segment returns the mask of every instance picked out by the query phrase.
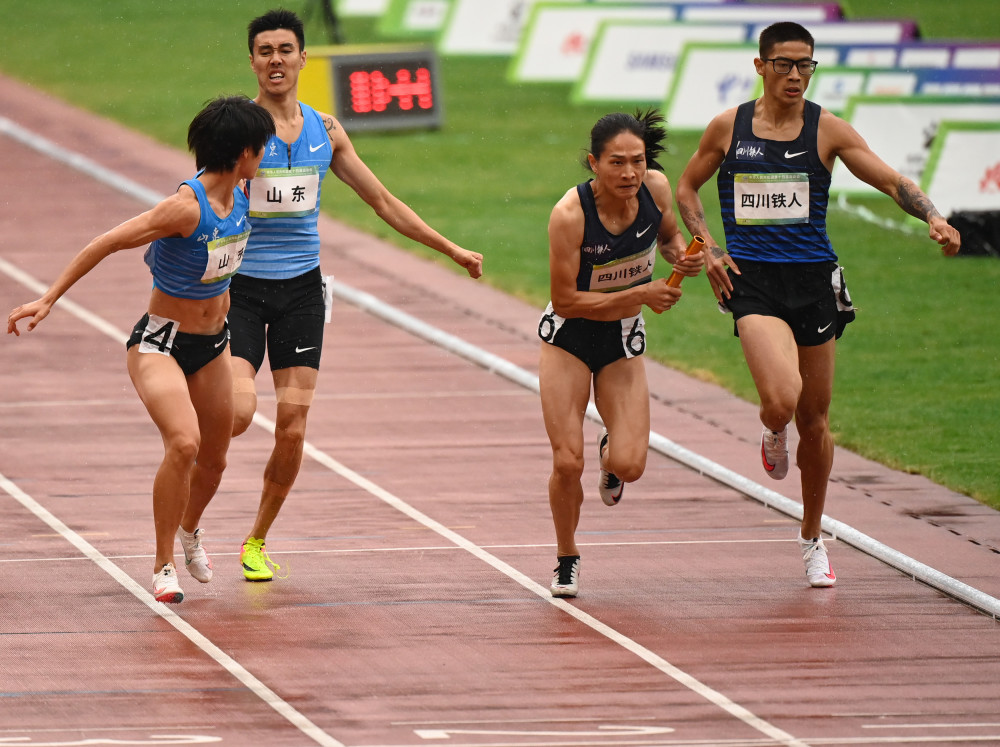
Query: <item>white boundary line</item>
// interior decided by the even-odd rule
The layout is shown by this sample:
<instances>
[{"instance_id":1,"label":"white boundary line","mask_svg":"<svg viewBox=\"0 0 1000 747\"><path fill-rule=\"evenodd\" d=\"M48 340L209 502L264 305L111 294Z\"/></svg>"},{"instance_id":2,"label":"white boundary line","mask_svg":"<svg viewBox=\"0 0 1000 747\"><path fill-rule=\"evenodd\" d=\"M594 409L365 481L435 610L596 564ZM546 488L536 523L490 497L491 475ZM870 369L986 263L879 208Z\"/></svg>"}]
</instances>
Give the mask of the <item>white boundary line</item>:
<instances>
[{"instance_id":1,"label":"white boundary line","mask_svg":"<svg viewBox=\"0 0 1000 747\"><path fill-rule=\"evenodd\" d=\"M175 628L252 692L304 734L325 747L345 747L342 743L331 737L286 702L230 656L223 651L189 623L164 604L156 601L152 594L53 514L36 501L0 472L0 487L33 514L131 593L140 601Z\"/></svg>"},{"instance_id":2,"label":"white boundary line","mask_svg":"<svg viewBox=\"0 0 1000 747\"><path fill-rule=\"evenodd\" d=\"M386 304L376 297L333 280L328 282L335 296L369 313L537 393L540 385L536 376L505 360ZM955 579L889 547L845 523L824 515L822 521L822 529L840 540L924 583L997 619L1000 615L1000 600ZM688 449L655 432L650 432L651 449L798 521L802 520L802 505ZM588 406L587 417L599 423L601 419L592 401Z\"/></svg>"}]
</instances>

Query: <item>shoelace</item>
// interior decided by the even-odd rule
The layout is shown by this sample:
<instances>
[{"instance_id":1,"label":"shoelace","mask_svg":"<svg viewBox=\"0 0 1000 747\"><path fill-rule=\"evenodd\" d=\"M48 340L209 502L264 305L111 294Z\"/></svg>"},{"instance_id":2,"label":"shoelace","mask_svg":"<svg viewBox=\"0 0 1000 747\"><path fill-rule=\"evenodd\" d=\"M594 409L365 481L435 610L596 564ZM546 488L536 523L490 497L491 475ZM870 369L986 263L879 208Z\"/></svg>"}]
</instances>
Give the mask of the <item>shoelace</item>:
<instances>
[{"instance_id":1,"label":"shoelace","mask_svg":"<svg viewBox=\"0 0 1000 747\"><path fill-rule=\"evenodd\" d=\"M820 542L814 542L807 546L803 553L803 558L806 564L808 571L812 573L821 573L826 574L829 570L829 563L824 559L825 553L821 553L817 554L817 551L823 549Z\"/></svg>"},{"instance_id":2,"label":"shoelace","mask_svg":"<svg viewBox=\"0 0 1000 747\"><path fill-rule=\"evenodd\" d=\"M765 443L765 448L769 453L778 450L779 455L786 450L787 437L787 433L775 433L770 431L766 434Z\"/></svg>"},{"instance_id":3,"label":"shoelace","mask_svg":"<svg viewBox=\"0 0 1000 747\"><path fill-rule=\"evenodd\" d=\"M264 544L257 546L252 544L248 554L256 560L255 556L259 556L262 564L270 564L274 571L280 571L282 567L271 559L265 548ZM285 575L278 575L277 577L282 580L287 579L290 575L290 566L287 560L285 565L286 571Z\"/></svg>"},{"instance_id":4,"label":"shoelace","mask_svg":"<svg viewBox=\"0 0 1000 747\"><path fill-rule=\"evenodd\" d=\"M566 556L559 559L559 565L555 570L559 575L559 585L569 585L573 583L573 576L578 558L573 556Z\"/></svg>"}]
</instances>

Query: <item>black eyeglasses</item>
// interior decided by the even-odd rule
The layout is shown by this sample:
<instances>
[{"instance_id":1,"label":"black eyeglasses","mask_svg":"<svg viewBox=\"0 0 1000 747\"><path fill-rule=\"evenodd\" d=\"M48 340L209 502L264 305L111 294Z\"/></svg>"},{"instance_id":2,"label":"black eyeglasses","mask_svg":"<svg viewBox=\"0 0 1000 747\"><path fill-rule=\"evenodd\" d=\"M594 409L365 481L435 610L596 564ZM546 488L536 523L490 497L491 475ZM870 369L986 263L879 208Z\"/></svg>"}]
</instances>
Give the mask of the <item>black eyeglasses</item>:
<instances>
[{"instance_id":1,"label":"black eyeglasses","mask_svg":"<svg viewBox=\"0 0 1000 747\"><path fill-rule=\"evenodd\" d=\"M793 60L786 58L779 57L777 58L763 58L763 62L771 62L775 72L779 74L786 75L790 73L793 66L796 67L800 75L808 76L814 73L818 63L814 60L808 59Z\"/></svg>"}]
</instances>

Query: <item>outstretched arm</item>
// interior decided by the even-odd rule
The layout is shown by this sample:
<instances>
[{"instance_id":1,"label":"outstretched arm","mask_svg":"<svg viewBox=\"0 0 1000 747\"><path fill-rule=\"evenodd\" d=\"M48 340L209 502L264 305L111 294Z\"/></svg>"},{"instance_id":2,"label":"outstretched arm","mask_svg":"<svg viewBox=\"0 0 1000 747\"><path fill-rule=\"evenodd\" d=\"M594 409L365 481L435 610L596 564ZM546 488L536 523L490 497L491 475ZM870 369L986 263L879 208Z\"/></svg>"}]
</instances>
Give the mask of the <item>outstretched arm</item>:
<instances>
[{"instance_id":1,"label":"outstretched arm","mask_svg":"<svg viewBox=\"0 0 1000 747\"><path fill-rule=\"evenodd\" d=\"M355 191L363 201L371 207L379 217L399 233L445 255L465 269L472 278L479 278L482 274L483 254L464 249L440 234L423 221L416 212L396 197L384 186L356 152L348 136L338 121L328 114L321 114L332 145L333 157L330 168L337 177Z\"/></svg>"},{"instance_id":2,"label":"outstretched arm","mask_svg":"<svg viewBox=\"0 0 1000 747\"><path fill-rule=\"evenodd\" d=\"M888 195L907 213L928 223L930 238L940 244L945 255L950 257L959 251L961 241L959 233L938 211L928 197L913 180L900 174L875 154L857 131L847 122L824 110L820 123L820 151L831 164L834 157L839 157L852 174Z\"/></svg>"},{"instance_id":3,"label":"outstretched arm","mask_svg":"<svg viewBox=\"0 0 1000 747\"><path fill-rule=\"evenodd\" d=\"M9 314L7 332L20 335L16 322L22 318L33 317L26 327L30 331L46 317L57 300L76 282L88 273L109 255L120 250L138 247L160 238L171 236L188 236L197 228L200 216L200 208L192 190L185 186L177 193L167 198L153 208L123 223L94 239L74 257L41 298L13 309Z\"/></svg>"}]
</instances>

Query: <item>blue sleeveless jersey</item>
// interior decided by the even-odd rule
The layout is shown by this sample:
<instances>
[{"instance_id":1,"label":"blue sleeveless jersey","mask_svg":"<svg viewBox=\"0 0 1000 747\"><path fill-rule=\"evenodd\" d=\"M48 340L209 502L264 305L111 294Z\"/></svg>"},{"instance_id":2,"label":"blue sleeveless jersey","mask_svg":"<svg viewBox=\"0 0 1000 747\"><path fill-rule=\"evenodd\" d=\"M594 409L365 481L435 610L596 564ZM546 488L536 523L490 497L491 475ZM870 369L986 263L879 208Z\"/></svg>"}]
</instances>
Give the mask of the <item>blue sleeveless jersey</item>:
<instances>
[{"instance_id":1,"label":"blue sleeveless jersey","mask_svg":"<svg viewBox=\"0 0 1000 747\"><path fill-rule=\"evenodd\" d=\"M577 291L611 292L650 282L656 258L657 237L662 215L645 184L641 184L638 193L639 208L634 223L621 234L613 234L601 223L590 181L577 185L577 192L583 208L585 223L577 285Z\"/></svg>"},{"instance_id":2,"label":"blue sleeveless jersey","mask_svg":"<svg viewBox=\"0 0 1000 747\"><path fill-rule=\"evenodd\" d=\"M805 100L802 131L793 141L776 141L757 138L753 133L752 124L755 101L750 101L738 106L731 144L718 173L717 183L726 238L726 251L735 258L767 262L803 263L837 259L826 232L826 217L831 175L818 156L817 135L821 106Z\"/></svg>"},{"instance_id":3,"label":"blue sleeveless jersey","mask_svg":"<svg viewBox=\"0 0 1000 747\"><path fill-rule=\"evenodd\" d=\"M290 145L272 134L265 146L263 158L256 175L250 183L250 219L253 229L241 270L241 274L264 279L285 279L298 276L319 266L319 238L317 225L320 208L321 185L332 160L331 146L327 131L319 114L312 108L299 102L303 118L303 127L298 139Z\"/></svg>"},{"instance_id":4,"label":"blue sleeveless jersey","mask_svg":"<svg viewBox=\"0 0 1000 747\"><path fill-rule=\"evenodd\" d=\"M150 244L143 256L153 276L154 287L173 297L189 299L206 299L220 295L228 290L231 276L239 269L250 233L248 222L248 199L240 188L234 189L234 204L229 216L220 220L210 205L203 185L197 178L182 183L191 187L198 199L201 215L200 221L195 231L188 237L159 239Z\"/></svg>"}]
</instances>

